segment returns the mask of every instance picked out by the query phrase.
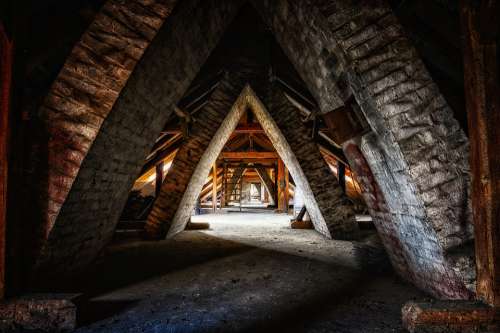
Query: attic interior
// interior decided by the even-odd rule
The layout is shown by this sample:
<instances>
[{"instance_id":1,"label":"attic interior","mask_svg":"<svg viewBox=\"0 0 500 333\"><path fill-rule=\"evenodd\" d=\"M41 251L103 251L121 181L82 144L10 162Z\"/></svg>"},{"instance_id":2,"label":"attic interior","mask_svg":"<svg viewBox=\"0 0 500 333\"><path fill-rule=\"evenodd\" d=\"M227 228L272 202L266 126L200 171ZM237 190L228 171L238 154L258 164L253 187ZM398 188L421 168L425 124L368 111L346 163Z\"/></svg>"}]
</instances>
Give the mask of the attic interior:
<instances>
[{"instance_id":1,"label":"attic interior","mask_svg":"<svg viewBox=\"0 0 500 333\"><path fill-rule=\"evenodd\" d=\"M497 194L500 190L499 133L499 6L496 0L360 0L109 0L47 1L15 0L0 3L0 332L473 332L499 332L500 254Z\"/></svg>"}]
</instances>

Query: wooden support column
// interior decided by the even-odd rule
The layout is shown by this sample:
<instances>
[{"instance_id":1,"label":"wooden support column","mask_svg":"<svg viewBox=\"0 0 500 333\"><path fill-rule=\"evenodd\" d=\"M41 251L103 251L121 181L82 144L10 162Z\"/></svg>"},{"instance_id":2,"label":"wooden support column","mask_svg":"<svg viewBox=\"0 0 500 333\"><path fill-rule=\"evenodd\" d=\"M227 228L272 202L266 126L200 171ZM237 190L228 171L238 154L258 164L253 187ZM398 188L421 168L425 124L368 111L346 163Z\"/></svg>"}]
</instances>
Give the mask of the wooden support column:
<instances>
[{"instance_id":1,"label":"wooden support column","mask_svg":"<svg viewBox=\"0 0 500 333\"><path fill-rule=\"evenodd\" d=\"M284 212L287 213L288 213L289 209L290 189L289 182L289 174L288 170L285 165L285 181L284 200L285 209Z\"/></svg>"},{"instance_id":2,"label":"wooden support column","mask_svg":"<svg viewBox=\"0 0 500 333\"><path fill-rule=\"evenodd\" d=\"M156 165L155 168L156 175L155 182L155 197L158 197L160 193L163 181L163 172L164 162L162 161Z\"/></svg>"},{"instance_id":3,"label":"wooden support column","mask_svg":"<svg viewBox=\"0 0 500 333\"><path fill-rule=\"evenodd\" d=\"M345 170L346 172L345 164L339 161L337 161L337 165L338 179L339 184L343 191L346 192L346 187Z\"/></svg>"},{"instance_id":4,"label":"wooden support column","mask_svg":"<svg viewBox=\"0 0 500 333\"><path fill-rule=\"evenodd\" d=\"M227 183L226 179L227 169L227 165L224 161L223 166L222 180L221 197L221 211L226 204L226 199Z\"/></svg>"},{"instance_id":5,"label":"wooden support column","mask_svg":"<svg viewBox=\"0 0 500 333\"><path fill-rule=\"evenodd\" d=\"M447 301L428 303L409 302L403 308L403 325L411 332L499 332L500 294L500 130L500 96L498 53L498 0L461 0L460 11L463 32L464 54L464 81L470 145L470 158L472 181L472 207L475 239L476 273L477 278L476 293L478 300L474 302L454 301Z\"/></svg>"},{"instance_id":6,"label":"wooden support column","mask_svg":"<svg viewBox=\"0 0 500 333\"><path fill-rule=\"evenodd\" d=\"M215 212L217 208L217 165L215 162L213 166L212 181L212 210Z\"/></svg>"},{"instance_id":7,"label":"wooden support column","mask_svg":"<svg viewBox=\"0 0 500 333\"><path fill-rule=\"evenodd\" d=\"M278 191L279 184L278 179L278 171L277 162L274 166L273 170L274 184L274 203L276 207L277 209L279 200Z\"/></svg>"},{"instance_id":8,"label":"wooden support column","mask_svg":"<svg viewBox=\"0 0 500 333\"><path fill-rule=\"evenodd\" d=\"M477 297L495 308L500 306L500 153L500 98L499 72L497 39L498 35L498 8L497 1L482 1L462 0L461 7L461 16L464 39L464 72L465 92L471 153L470 157L472 176L472 204L475 235L476 265L477 269Z\"/></svg>"},{"instance_id":9,"label":"wooden support column","mask_svg":"<svg viewBox=\"0 0 500 333\"><path fill-rule=\"evenodd\" d=\"M1 22L0 23L0 299L3 299L5 295L6 254L7 196L8 172L8 161L9 153L8 148L9 140L10 102L12 75L13 55L13 43L9 38Z\"/></svg>"},{"instance_id":10,"label":"wooden support column","mask_svg":"<svg viewBox=\"0 0 500 333\"><path fill-rule=\"evenodd\" d=\"M288 171L284 163L281 159L278 159L277 182L278 186L278 191L277 195L278 199L277 208L279 212L288 213L288 201L289 197L288 192L289 188L288 179Z\"/></svg>"}]
</instances>

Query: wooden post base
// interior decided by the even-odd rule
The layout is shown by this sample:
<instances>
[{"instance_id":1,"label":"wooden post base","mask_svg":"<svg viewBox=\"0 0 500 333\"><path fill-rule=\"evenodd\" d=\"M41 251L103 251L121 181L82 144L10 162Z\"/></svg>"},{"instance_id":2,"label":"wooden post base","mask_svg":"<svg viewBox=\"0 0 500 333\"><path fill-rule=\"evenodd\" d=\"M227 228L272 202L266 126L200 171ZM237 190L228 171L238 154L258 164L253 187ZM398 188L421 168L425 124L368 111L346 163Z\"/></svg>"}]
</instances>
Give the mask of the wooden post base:
<instances>
[{"instance_id":1,"label":"wooden post base","mask_svg":"<svg viewBox=\"0 0 500 333\"><path fill-rule=\"evenodd\" d=\"M291 228L294 229L314 229L314 227L311 221L293 220L291 223Z\"/></svg>"},{"instance_id":2,"label":"wooden post base","mask_svg":"<svg viewBox=\"0 0 500 333\"><path fill-rule=\"evenodd\" d=\"M410 301L403 306L402 311L402 319L404 328L411 333L455 333L498 332L499 327L496 320L499 310L477 301L448 301L416 302Z\"/></svg>"},{"instance_id":3,"label":"wooden post base","mask_svg":"<svg viewBox=\"0 0 500 333\"><path fill-rule=\"evenodd\" d=\"M205 222L188 222L186 226L185 230L207 230L210 228L210 224Z\"/></svg>"}]
</instances>

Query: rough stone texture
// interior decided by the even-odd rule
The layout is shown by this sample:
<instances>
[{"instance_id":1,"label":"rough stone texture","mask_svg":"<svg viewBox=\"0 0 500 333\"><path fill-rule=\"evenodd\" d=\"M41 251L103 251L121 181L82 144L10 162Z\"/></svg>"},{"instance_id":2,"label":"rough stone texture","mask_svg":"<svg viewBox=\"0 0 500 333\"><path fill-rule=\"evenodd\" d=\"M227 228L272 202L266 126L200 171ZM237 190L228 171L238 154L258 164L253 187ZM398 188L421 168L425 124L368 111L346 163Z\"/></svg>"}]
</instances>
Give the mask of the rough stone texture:
<instances>
[{"instance_id":1,"label":"rough stone texture","mask_svg":"<svg viewBox=\"0 0 500 333\"><path fill-rule=\"evenodd\" d=\"M142 166L143 162L173 109L220 38L241 4L241 1L228 1L212 0L208 1L188 0L179 4L174 12L164 24L133 72L110 113L101 125L99 132L85 158L78 169L64 177L68 190L71 184L71 179L76 176L68 196L50 233L38 263L39 272L47 274L74 272L89 263L111 239L120 214L127 199L128 193ZM91 113L81 111L86 115Z\"/></svg>"},{"instance_id":2,"label":"rough stone texture","mask_svg":"<svg viewBox=\"0 0 500 333\"><path fill-rule=\"evenodd\" d=\"M315 26L314 18L310 17L304 18L304 13L295 9L295 3L304 2L295 0L281 0L277 1L267 0L251 0L252 3L262 16L264 20L270 27L276 39L285 53L288 57L318 103L322 112L328 112L338 108L343 105L342 94L337 87L336 76L343 68L337 67L339 63L329 36Z\"/></svg>"},{"instance_id":3,"label":"rough stone texture","mask_svg":"<svg viewBox=\"0 0 500 333\"><path fill-rule=\"evenodd\" d=\"M175 5L176 0L129 0L125 1L109 0L105 4L81 39L75 46L51 88L40 112L45 121L49 142L47 192L46 233L49 233L70 190L78 171L102 125L136 65Z\"/></svg>"},{"instance_id":4,"label":"rough stone texture","mask_svg":"<svg viewBox=\"0 0 500 333\"><path fill-rule=\"evenodd\" d=\"M320 208L306 176L302 170L299 162L283 134L262 102L250 86L246 85L238 98L203 152L193 172L178 204L175 210L167 209L171 206L159 206L157 212L151 215L153 224L165 224L164 230L168 231L167 237L172 237L184 229L196 204L196 200L204 184L212 166L244 113L249 108L253 111L257 119L289 170L296 183L304 191L305 202L313 222L317 230L329 238L332 238L323 216L323 212ZM164 194L165 201L170 200L178 201L182 192L180 191L169 199L168 193ZM352 237L352 228L343 227L343 231L349 230L341 237ZM173 212L174 214L171 222L160 216L164 213L168 218ZM340 228L334 228L337 233Z\"/></svg>"},{"instance_id":5,"label":"rough stone texture","mask_svg":"<svg viewBox=\"0 0 500 333\"><path fill-rule=\"evenodd\" d=\"M461 279L473 269L472 265L453 266L447 255L472 239L472 228L470 222L468 148L467 139L385 1L343 1L251 0L259 10L325 112L338 107L346 90L353 92L373 132L362 139L359 146L384 197L387 209L396 223L399 240L415 260L407 263L413 282L438 297L465 298L469 296ZM133 69L173 2L125 1L117 2L110 0L74 51L54 85L41 112L47 120L49 139L47 243L39 263L41 270L58 264L62 270L73 270L91 261L110 238L129 189L144 157L175 104L182 95L243 1L191 0L182 1L155 38L131 75ZM130 74L129 79L117 102L113 104ZM335 85L349 86L341 94Z\"/></svg>"},{"instance_id":6,"label":"rough stone texture","mask_svg":"<svg viewBox=\"0 0 500 333\"><path fill-rule=\"evenodd\" d=\"M280 128L260 99L256 96L254 92L250 91L248 97L252 110L265 132L267 136L283 161L294 180L297 188L300 188L303 194L304 202L316 230L327 238L331 238L332 236L326 222L325 218L312 190L308 180L295 154Z\"/></svg>"},{"instance_id":7,"label":"rough stone texture","mask_svg":"<svg viewBox=\"0 0 500 333\"><path fill-rule=\"evenodd\" d=\"M442 246L446 249L459 245L472 237L468 197L469 185L468 147L467 138L455 119L451 110L437 88L415 50L410 44L396 18L385 1L371 1L369 5L363 3L351 8L336 8L337 12L327 17L328 21L351 66L348 70L351 86L366 117L381 143L385 153L398 163L392 169L393 174L401 171L415 189L418 199L425 210L426 220L432 225ZM345 22L346 11L350 18ZM354 9L356 15L350 15Z\"/></svg>"},{"instance_id":8,"label":"rough stone texture","mask_svg":"<svg viewBox=\"0 0 500 333\"><path fill-rule=\"evenodd\" d=\"M227 114L225 118L220 117L219 122L219 126L213 126L216 130L205 149L200 151L199 159L196 164L191 165L191 168L195 166L194 170L190 175L189 181L183 192L180 191L172 196L168 193L162 194L162 199L152 213L148 220L148 224L157 223L162 223L167 226L170 224L170 229L164 227L164 231L167 232L167 237L171 238L184 229L190 218L198 197L209 173L218 156L231 135L234 131L238 123L248 106L248 93L251 89L246 85L229 110L219 108L223 106L227 107L228 100L224 98L223 103L217 103L213 107L223 114ZM179 203L172 209L165 205L172 201L175 201ZM172 218L172 221L165 218ZM216 120L213 125L217 124Z\"/></svg>"},{"instance_id":9,"label":"rough stone texture","mask_svg":"<svg viewBox=\"0 0 500 333\"><path fill-rule=\"evenodd\" d=\"M190 134L178 151L167 174L159 195L148 218L146 229L149 236L153 238L165 238L176 213L180 210L186 210L180 204L184 196L190 197L199 195L200 190L192 195L186 191L190 182L198 181L205 183L208 171L195 176L195 170L204 154L210 155L211 159L215 160L220 152L216 151L211 152L207 150L219 129L244 87L228 77L222 80L209 98L208 102L196 115L196 121L190 129ZM200 179L192 179L198 175ZM191 209L186 212L190 215ZM197 200L195 196L193 203Z\"/></svg>"},{"instance_id":10,"label":"rough stone texture","mask_svg":"<svg viewBox=\"0 0 500 333\"><path fill-rule=\"evenodd\" d=\"M275 88L271 92L269 104L269 111L295 156L311 188L311 193L315 198L329 231L316 229L320 232L335 239L352 239L356 238L358 230L352 203L348 200L338 182L320 153L319 147L314 141L309 130L303 123L298 110L291 103L282 92ZM313 221L317 220L307 204L309 195L304 192L303 196L308 211ZM292 177L296 180L293 172ZM275 146L279 153L279 148Z\"/></svg>"},{"instance_id":11,"label":"rough stone texture","mask_svg":"<svg viewBox=\"0 0 500 333\"><path fill-rule=\"evenodd\" d=\"M435 295L445 295L449 297L466 296L470 294L465 288L463 280L458 276L445 259L442 251L430 252L439 248L435 233L427 229L420 219L414 219L398 213L393 207L389 207L384 193L389 193L391 203L396 202L401 195L399 188L401 184L396 184L394 180L386 179L384 184L379 185L376 178L371 169L367 160L369 158L374 158L378 156L364 156L361 150L361 142L351 140L343 145L344 152L361 186L362 193L376 228L393 266L399 275L423 289ZM387 192L388 188L392 189Z\"/></svg>"},{"instance_id":12,"label":"rough stone texture","mask_svg":"<svg viewBox=\"0 0 500 333\"><path fill-rule=\"evenodd\" d=\"M303 57L302 62L293 62L308 84L315 78L318 82L309 86L318 99L323 95L313 91L318 87L339 83L350 87L373 132L362 140L360 147L385 198L386 206L396 222L400 243L405 245L407 255L415 260L408 263L412 281L437 297L454 298L471 297L461 277L468 276L473 266L453 267L447 260L447 251L460 247L472 238L472 226L470 222L468 147L467 139L416 52L409 42L387 3L381 0L371 1L323 1L253 0L275 33L297 27L309 26L283 40L278 39L282 46L300 40L321 51L315 57L308 51L299 50L289 58ZM324 75L317 76L317 71L325 70ZM330 64L326 69L322 64Z\"/></svg>"},{"instance_id":13,"label":"rough stone texture","mask_svg":"<svg viewBox=\"0 0 500 333\"><path fill-rule=\"evenodd\" d=\"M402 309L402 316L403 326L411 333L452 333L459 332L463 333L488 332L498 332L499 327L495 320L495 309L479 302L465 301L439 301L430 303L416 302L410 301Z\"/></svg>"},{"instance_id":14,"label":"rough stone texture","mask_svg":"<svg viewBox=\"0 0 500 333\"><path fill-rule=\"evenodd\" d=\"M393 267L399 275L410 281L414 280L410 269L410 265L408 261L406 251L398 232L398 225L392 218L385 199L380 187L377 183L365 158L360 150L357 142L352 140L347 142L343 146L343 150L346 157L352 170L356 176L356 179L360 185L363 197L379 236L391 261Z\"/></svg>"},{"instance_id":15,"label":"rough stone texture","mask_svg":"<svg viewBox=\"0 0 500 333\"><path fill-rule=\"evenodd\" d=\"M77 310L75 304L70 300L75 295L33 295L31 296L26 296L6 301L0 303L0 332L16 332L29 330L33 330L45 332L68 332L74 330L76 326L76 318Z\"/></svg>"}]
</instances>

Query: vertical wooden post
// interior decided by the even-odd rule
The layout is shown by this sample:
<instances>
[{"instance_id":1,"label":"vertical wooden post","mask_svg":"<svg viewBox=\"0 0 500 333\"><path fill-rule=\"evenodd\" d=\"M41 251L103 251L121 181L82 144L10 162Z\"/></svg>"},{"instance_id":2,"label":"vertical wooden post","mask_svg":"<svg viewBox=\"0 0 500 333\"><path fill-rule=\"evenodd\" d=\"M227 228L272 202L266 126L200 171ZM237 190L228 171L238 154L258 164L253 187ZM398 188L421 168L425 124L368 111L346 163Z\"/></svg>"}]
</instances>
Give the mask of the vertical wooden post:
<instances>
[{"instance_id":1,"label":"vertical wooden post","mask_svg":"<svg viewBox=\"0 0 500 333\"><path fill-rule=\"evenodd\" d=\"M263 188L263 194L264 196L263 201L264 203L268 203L269 201L269 193L265 186ZM268 174L268 170L266 168L265 170L266 174Z\"/></svg>"},{"instance_id":2,"label":"vertical wooden post","mask_svg":"<svg viewBox=\"0 0 500 333\"><path fill-rule=\"evenodd\" d=\"M278 168L277 172L278 186L278 205L277 209L281 212L288 212L288 192L287 194L288 188L288 173L285 166L284 162L280 159L278 159Z\"/></svg>"},{"instance_id":3,"label":"vertical wooden post","mask_svg":"<svg viewBox=\"0 0 500 333\"><path fill-rule=\"evenodd\" d=\"M163 182L163 172L164 162L162 161L156 165L155 170L156 174L155 183L155 196L158 197L161 191L161 189Z\"/></svg>"},{"instance_id":4,"label":"vertical wooden post","mask_svg":"<svg viewBox=\"0 0 500 333\"><path fill-rule=\"evenodd\" d=\"M345 171L346 171L345 166L341 161L337 161L337 167L338 177L338 181L340 186L344 192L344 194L346 190L346 186Z\"/></svg>"},{"instance_id":5,"label":"vertical wooden post","mask_svg":"<svg viewBox=\"0 0 500 333\"><path fill-rule=\"evenodd\" d=\"M212 184L212 208L214 212L216 211L217 207L217 163L214 163L213 167Z\"/></svg>"},{"instance_id":6,"label":"vertical wooden post","mask_svg":"<svg viewBox=\"0 0 500 333\"><path fill-rule=\"evenodd\" d=\"M275 164L273 169L274 183L274 202L276 206L277 210L278 209L279 203L279 197L278 190L279 186L278 175L278 171L277 164Z\"/></svg>"},{"instance_id":7,"label":"vertical wooden post","mask_svg":"<svg viewBox=\"0 0 500 333\"><path fill-rule=\"evenodd\" d=\"M8 149L9 139L9 122L11 86L12 78L13 52L13 45L7 34L1 22L0 23L0 299L3 299L5 295L6 253L7 196L8 174L8 161L9 153Z\"/></svg>"},{"instance_id":8,"label":"vertical wooden post","mask_svg":"<svg viewBox=\"0 0 500 333\"><path fill-rule=\"evenodd\" d=\"M500 307L500 162L500 111L499 96L500 92L497 47L496 42L498 35L498 6L495 1L483 1L461 0L461 17L464 40L464 72L465 92L471 153L470 157L472 176L472 199L473 219L475 230L476 263L477 275L477 294L478 298L495 307ZM483 27L486 22L494 22L488 27ZM492 6L497 8L487 8Z\"/></svg>"},{"instance_id":9,"label":"vertical wooden post","mask_svg":"<svg viewBox=\"0 0 500 333\"><path fill-rule=\"evenodd\" d=\"M288 170L285 165L285 181L284 198L284 202L285 208L284 212L287 213L288 213L289 209L289 201L290 197L289 193L290 188L289 183L289 174Z\"/></svg>"},{"instance_id":10,"label":"vertical wooden post","mask_svg":"<svg viewBox=\"0 0 500 333\"><path fill-rule=\"evenodd\" d=\"M226 203L226 197L227 183L226 179L227 169L227 165L225 161L223 164L223 167L222 182L221 195L221 205L220 209L222 210Z\"/></svg>"}]
</instances>

